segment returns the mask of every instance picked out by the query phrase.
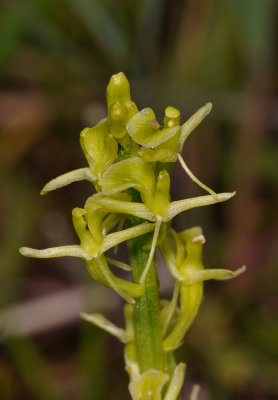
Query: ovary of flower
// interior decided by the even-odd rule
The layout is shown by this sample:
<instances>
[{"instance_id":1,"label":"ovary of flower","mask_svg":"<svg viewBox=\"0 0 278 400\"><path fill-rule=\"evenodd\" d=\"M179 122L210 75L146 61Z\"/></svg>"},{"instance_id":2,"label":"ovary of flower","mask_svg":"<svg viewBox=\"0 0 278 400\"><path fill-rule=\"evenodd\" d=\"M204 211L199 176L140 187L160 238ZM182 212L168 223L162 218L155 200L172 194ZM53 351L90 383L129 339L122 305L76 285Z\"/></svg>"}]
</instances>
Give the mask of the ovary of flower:
<instances>
[{"instance_id":1,"label":"ovary of flower","mask_svg":"<svg viewBox=\"0 0 278 400\"><path fill-rule=\"evenodd\" d=\"M103 254L108 250L122 242L127 240L152 231L155 227L154 224L146 222L137 226L120 231L105 235L101 244L97 243L91 233L87 228L87 224L84 217L86 213L85 209L75 208L73 211L73 223L80 240L80 246L75 245L69 246L63 246L40 250L23 247L19 250L21 254L29 257L42 258L69 256L82 258L86 263L87 268L93 277L99 282L113 289L128 302L134 303L133 297L137 297L141 295L143 291L142 286L117 277L112 273ZM119 266L117 262L112 262L114 265Z\"/></svg>"},{"instance_id":2,"label":"ovary of flower","mask_svg":"<svg viewBox=\"0 0 278 400\"><path fill-rule=\"evenodd\" d=\"M179 281L180 293L180 304L181 308L179 317L177 322L172 330L164 340L163 344L165 351L171 351L180 346L185 335L191 325L197 314L202 300L203 290L203 281L210 279L221 280L226 280L237 276L246 270L244 266L235 271L223 269L211 269L205 270L202 260L202 249L205 239L200 228L196 227L184 231L178 234L171 230L168 236L160 246L160 250L168 268L172 275ZM174 293L175 300L177 301L176 293Z\"/></svg>"},{"instance_id":3,"label":"ovary of flower","mask_svg":"<svg viewBox=\"0 0 278 400\"><path fill-rule=\"evenodd\" d=\"M222 193L182 200L173 202L169 202L169 195L170 183L169 176L166 170L161 171L156 180L151 166L147 164L137 157L134 157L117 163L111 166L104 175L100 183L104 194L100 193L94 195L94 200L97 204L110 212L124 213L134 215L152 221L156 223L150 252L148 261L140 279L139 283L143 285L151 264L155 250L161 224L169 221L178 214L192 208L213 204L227 200L232 197L235 193ZM117 200L109 196L129 188L134 186L140 193L144 204Z\"/></svg>"}]
</instances>

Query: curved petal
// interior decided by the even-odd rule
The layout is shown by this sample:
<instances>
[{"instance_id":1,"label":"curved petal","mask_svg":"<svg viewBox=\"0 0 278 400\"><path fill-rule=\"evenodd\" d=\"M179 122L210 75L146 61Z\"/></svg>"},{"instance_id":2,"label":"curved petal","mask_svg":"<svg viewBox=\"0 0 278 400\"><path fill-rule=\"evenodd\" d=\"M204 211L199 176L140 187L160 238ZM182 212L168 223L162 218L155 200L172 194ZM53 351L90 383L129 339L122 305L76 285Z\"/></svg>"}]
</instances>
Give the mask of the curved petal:
<instances>
[{"instance_id":1,"label":"curved petal","mask_svg":"<svg viewBox=\"0 0 278 400\"><path fill-rule=\"evenodd\" d=\"M155 187L155 177L153 169L151 165L146 163L138 157L133 157L121 161L112 165L103 175L99 182L103 192L104 193L109 195L120 192L132 187L136 188L141 194L143 202L148 204L152 203L153 194Z\"/></svg>"},{"instance_id":2,"label":"curved petal","mask_svg":"<svg viewBox=\"0 0 278 400\"><path fill-rule=\"evenodd\" d=\"M145 108L131 118L127 124L127 129L128 133L132 138L135 142L148 148L156 147L162 143L166 141L175 135L179 131L180 127L178 126L172 126L174 127L160 129L160 127L155 118L155 114L151 108Z\"/></svg>"}]
</instances>

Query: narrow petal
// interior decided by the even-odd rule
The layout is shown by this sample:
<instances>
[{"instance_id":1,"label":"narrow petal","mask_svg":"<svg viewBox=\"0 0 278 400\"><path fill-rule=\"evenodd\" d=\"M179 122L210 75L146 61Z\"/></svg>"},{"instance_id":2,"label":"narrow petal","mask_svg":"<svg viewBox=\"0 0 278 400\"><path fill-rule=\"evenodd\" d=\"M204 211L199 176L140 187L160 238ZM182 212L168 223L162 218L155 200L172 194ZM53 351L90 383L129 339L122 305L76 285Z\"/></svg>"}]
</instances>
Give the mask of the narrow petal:
<instances>
[{"instance_id":1,"label":"narrow petal","mask_svg":"<svg viewBox=\"0 0 278 400\"><path fill-rule=\"evenodd\" d=\"M221 193L214 195L202 196L183 200L175 201L170 203L169 210L167 216L162 218L165 223L173 218L178 214L189 209L209 205L228 200L236 194L236 192L232 192L230 193Z\"/></svg>"},{"instance_id":2,"label":"narrow petal","mask_svg":"<svg viewBox=\"0 0 278 400\"><path fill-rule=\"evenodd\" d=\"M40 193L42 195L54 190L65 186L77 181L86 180L93 182L96 179L89 168L79 168L81 169L74 170L57 177L53 179L44 186Z\"/></svg>"},{"instance_id":3,"label":"narrow petal","mask_svg":"<svg viewBox=\"0 0 278 400\"><path fill-rule=\"evenodd\" d=\"M62 246L50 248L42 249L43 250L34 249L26 247L20 247L19 252L24 256L36 258L48 258L68 256L75 257L84 258L82 259L88 260L91 258L87 253L83 251L79 245L70 245L66 246Z\"/></svg>"},{"instance_id":4,"label":"narrow petal","mask_svg":"<svg viewBox=\"0 0 278 400\"><path fill-rule=\"evenodd\" d=\"M108 263L121 269L126 271L130 271L132 270L130 266L127 264L123 262L107 257L106 258L106 259Z\"/></svg>"},{"instance_id":5,"label":"narrow petal","mask_svg":"<svg viewBox=\"0 0 278 400\"><path fill-rule=\"evenodd\" d=\"M126 343L132 338L128 337L127 332L123 329L118 327L102 315L98 313L88 314L83 312L80 314L83 319L97 326L106 331L112 335L118 338L121 342Z\"/></svg>"},{"instance_id":6,"label":"narrow petal","mask_svg":"<svg viewBox=\"0 0 278 400\"><path fill-rule=\"evenodd\" d=\"M141 276L139 281L140 285L144 285L145 280L148 272L150 268L153 258L156 247L156 245L159 233L162 220L158 216L157 221L157 223L156 223L153 237L152 244L147 263Z\"/></svg>"},{"instance_id":7,"label":"narrow petal","mask_svg":"<svg viewBox=\"0 0 278 400\"><path fill-rule=\"evenodd\" d=\"M170 322L175 312L177 307L177 303L180 289L180 283L176 281L175 285L172 298L168 305L167 306L167 314L162 327L162 336L164 336L167 332Z\"/></svg>"},{"instance_id":8,"label":"narrow petal","mask_svg":"<svg viewBox=\"0 0 278 400\"><path fill-rule=\"evenodd\" d=\"M184 161L180 154L178 154L177 157L182 167L185 171L187 174L191 179L193 181L199 186L205 190L212 195L216 195L216 193L211 189L200 181L190 170Z\"/></svg>"}]
</instances>

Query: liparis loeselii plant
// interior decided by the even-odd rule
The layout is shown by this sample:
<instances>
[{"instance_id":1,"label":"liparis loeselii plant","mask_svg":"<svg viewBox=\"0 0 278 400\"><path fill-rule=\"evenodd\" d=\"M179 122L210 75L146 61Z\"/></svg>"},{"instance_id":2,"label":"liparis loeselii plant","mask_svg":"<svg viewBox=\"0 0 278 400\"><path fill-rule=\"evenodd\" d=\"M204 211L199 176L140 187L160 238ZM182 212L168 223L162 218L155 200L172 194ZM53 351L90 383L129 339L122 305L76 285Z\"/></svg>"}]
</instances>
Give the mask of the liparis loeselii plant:
<instances>
[{"instance_id":1,"label":"liparis loeselii plant","mask_svg":"<svg viewBox=\"0 0 278 400\"><path fill-rule=\"evenodd\" d=\"M158 122L152 109L148 108L138 111L136 104L131 100L129 83L125 75L121 72L112 76L107 88L107 100L108 116L93 127L84 129L80 136L80 142L89 167L71 171L50 181L42 190L42 194L84 179L92 183L96 191L86 202L83 208L74 208L72 212L73 224L81 245L70 245L39 250L23 247L19 250L23 256L42 258L69 256L82 258L91 276L98 282L114 290L127 302L124 307L125 328L119 328L100 314L81 314L84 319L102 328L118 338L125 346L125 365L130 379L129 390L133 400L176 400L179 396L185 373L185 363L175 363L174 352L183 342L185 336L198 312L203 294L203 282L210 279L223 280L233 278L244 271L245 267L232 271L224 269L205 269L202 259L202 252L205 238L200 227L194 227L177 233L171 226L171 221L178 214L190 209L222 202L231 198L235 193L216 193L197 179L189 169L181 155L184 143L190 134L210 112L212 105L207 103L182 125L180 125L180 111L173 107L166 108L162 127ZM209 194L203 196L170 202L170 171L177 159L191 179ZM171 275L176 279L171 300L160 299L156 253L159 250ZM126 241L130 260L129 264L106 256L106 251ZM117 277L111 270L109 264L131 272L132 281Z\"/></svg>"}]
</instances>

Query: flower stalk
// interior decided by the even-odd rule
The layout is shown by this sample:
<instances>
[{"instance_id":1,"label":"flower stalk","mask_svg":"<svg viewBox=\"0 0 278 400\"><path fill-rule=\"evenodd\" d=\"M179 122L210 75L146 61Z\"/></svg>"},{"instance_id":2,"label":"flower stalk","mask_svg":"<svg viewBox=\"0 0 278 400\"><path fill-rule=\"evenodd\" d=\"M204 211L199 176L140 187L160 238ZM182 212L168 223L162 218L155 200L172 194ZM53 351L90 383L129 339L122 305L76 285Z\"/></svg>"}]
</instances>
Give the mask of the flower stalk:
<instances>
[{"instance_id":1,"label":"flower stalk","mask_svg":"<svg viewBox=\"0 0 278 400\"><path fill-rule=\"evenodd\" d=\"M112 76L107 88L107 102L108 116L93 127L84 128L80 136L80 143L89 166L66 173L46 184L40 194L44 194L80 180L87 180L94 186L96 193L89 197L83 208L75 208L72 212L73 225L81 245L70 245L40 250L23 247L19 251L25 256L41 258L69 256L82 258L90 274L97 282L112 289L126 301L124 309L126 327L122 328L117 327L100 314L81 314L81 317L112 334L125 345L125 364L130 379L129 390L133 400L177 400L184 380L185 363L175 363L174 350L181 345L198 312L202 300L204 281L210 279L223 280L233 278L244 271L245 267L232 271L224 269L205 269L202 260L202 252L205 241L201 228L195 227L176 233L171 227L171 221L175 216L192 208L215 204L230 199L235 193L217 193L201 182L190 170L181 156L183 145L190 134L210 112L212 106L209 102L180 126L180 111L173 107L166 107L163 127L158 122L152 109L146 108L140 111L131 99L129 83L123 72ZM210 194L171 202L169 166L177 160L191 179L201 188ZM160 299L157 256L158 249L175 281L171 300ZM126 241L130 260L129 264L108 257L106 251ZM129 280L121 278L112 272L109 265L117 266L132 275Z\"/></svg>"}]
</instances>

